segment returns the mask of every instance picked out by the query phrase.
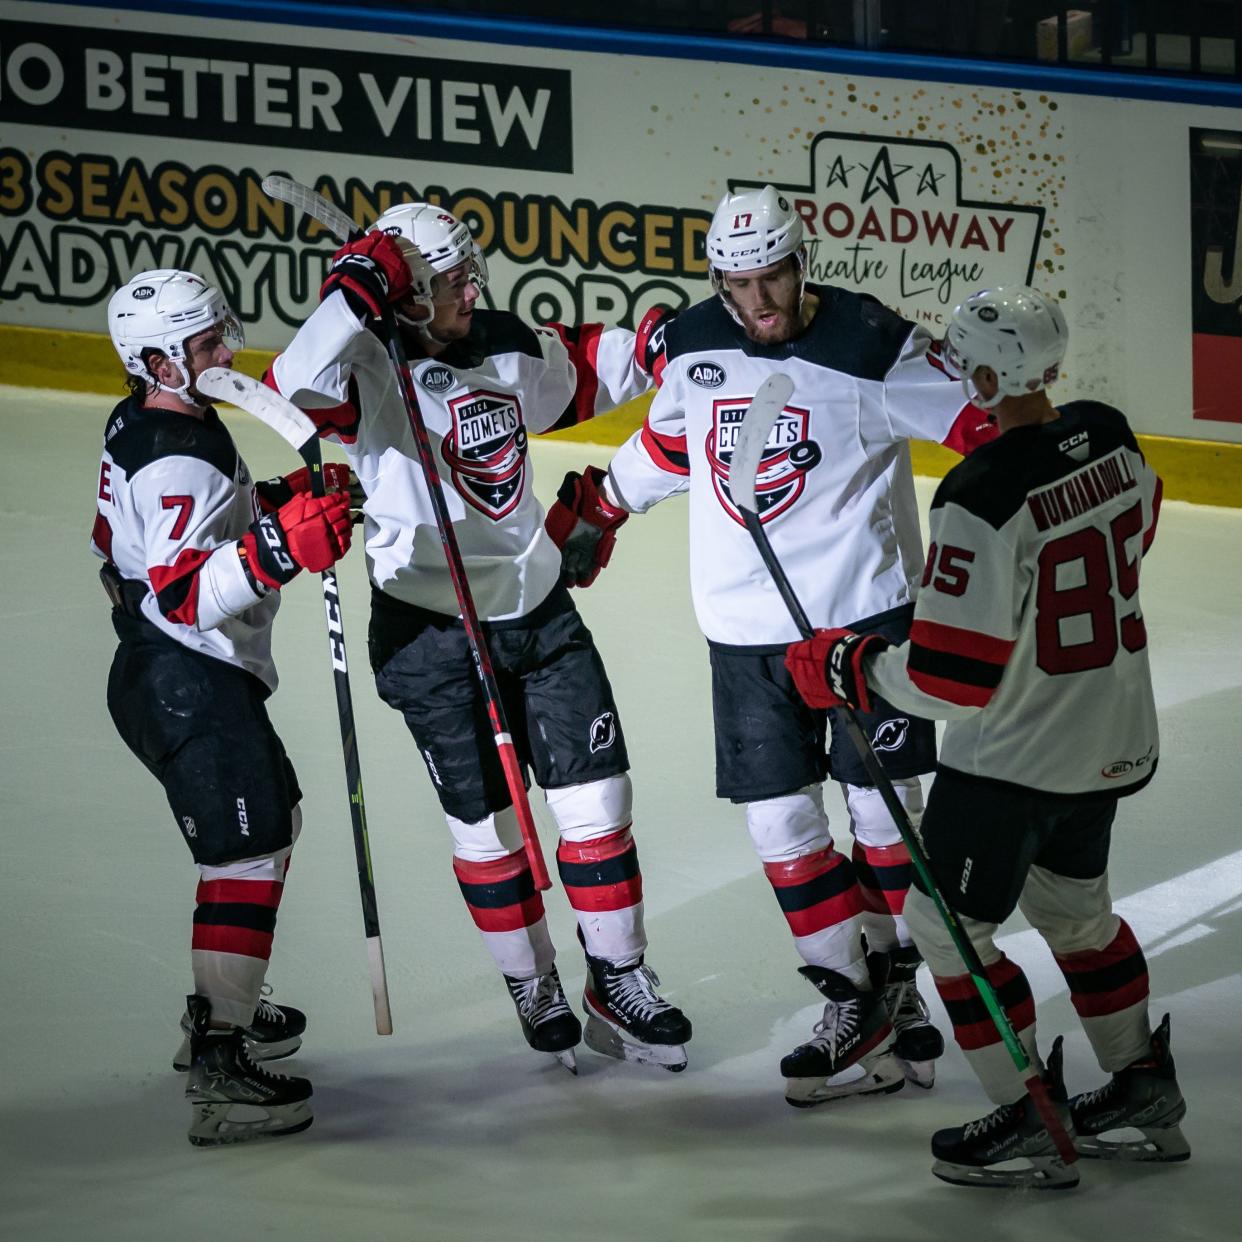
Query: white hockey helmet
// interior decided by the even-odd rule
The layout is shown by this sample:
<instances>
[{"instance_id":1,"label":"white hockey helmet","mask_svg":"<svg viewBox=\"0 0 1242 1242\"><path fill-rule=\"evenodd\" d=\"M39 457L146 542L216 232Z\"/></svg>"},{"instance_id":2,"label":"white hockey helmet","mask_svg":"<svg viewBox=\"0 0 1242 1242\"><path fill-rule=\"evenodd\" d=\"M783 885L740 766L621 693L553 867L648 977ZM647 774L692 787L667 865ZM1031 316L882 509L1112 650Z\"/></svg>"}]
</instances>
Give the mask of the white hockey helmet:
<instances>
[{"instance_id":1,"label":"white hockey helmet","mask_svg":"<svg viewBox=\"0 0 1242 1242\"><path fill-rule=\"evenodd\" d=\"M175 269L156 269L138 273L112 295L107 308L108 327L112 342L127 371L158 388L163 387L149 369L143 355L156 350L171 359L183 379L180 387L168 389L190 405L198 406L202 403L187 395L192 382L185 363L187 340L217 326L230 349L237 351L244 347L244 330L220 291L195 274Z\"/></svg>"},{"instance_id":2,"label":"white hockey helmet","mask_svg":"<svg viewBox=\"0 0 1242 1242\"><path fill-rule=\"evenodd\" d=\"M715 211L706 236L706 253L712 286L734 318L738 316L729 294L725 276L729 273L742 273L768 267L791 255L795 257L802 283L799 290L799 306L805 281L806 260L801 219L788 200L771 185L723 196Z\"/></svg>"},{"instance_id":3,"label":"white hockey helmet","mask_svg":"<svg viewBox=\"0 0 1242 1242\"><path fill-rule=\"evenodd\" d=\"M1055 299L1025 285L1010 285L973 293L954 308L943 343L942 358L950 372L961 379L966 396L980 408L991 408L1006 396L1018 396L1042 390L1056 379L1068 346L1068 323ZM982 365L991 368L998 378L997 396L984 402L973 385L973 372Z\"/></svg>"},{"instance_id":4,"label":"white hockey helmet","mask_svg":"<svg viewBox=\"0 0 1242 1242\"><path fill-rule=\"evenodd\" d=\"M408 244L425 262L433 273L444 273L468 262L468 278L480 291L487 285L488 275L485 257L466 225L441 207L426 203L406 203L392 207L378 218L373 227ZM434 301L450 303L456 299L456 292L440 286L443 282L434 282L429 294ZM411 273L417 286L420 280L420 271L407 252L407 262L411 262Z\"/></svg>"}]
</instances>

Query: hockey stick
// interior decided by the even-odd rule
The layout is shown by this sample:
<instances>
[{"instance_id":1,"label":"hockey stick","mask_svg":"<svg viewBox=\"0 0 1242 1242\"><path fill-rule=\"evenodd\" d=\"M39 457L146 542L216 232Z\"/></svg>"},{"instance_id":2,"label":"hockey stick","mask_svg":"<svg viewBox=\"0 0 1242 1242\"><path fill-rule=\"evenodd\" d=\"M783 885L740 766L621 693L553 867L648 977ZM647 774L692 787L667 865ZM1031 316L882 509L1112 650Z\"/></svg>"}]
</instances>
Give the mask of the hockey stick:
<instances>
[{"instance_id":1,"label":"hockey stick","mask_svg":"<svg viewBox=\"0 0 1242 1242\"><path fill-rule=\"evenodd\" d=\"M412 389L409 366L393 310L388 306L384 313L386 344L403 404L414 438L479 683L482 689L496 747L536 888L541 892L552 888L542 852L517 752L508 729L486 641L479 622L424 419ZM265 193L311 216L343 242L358 238L363 232L345 213L307 187L285 177L270 175L261 182Z\"/></svg>"},{"instance_id":2,"label":"hockey stick","mask_svg":"<svg viewBox=\"0 0 1242 1242\"><path fill-rule=\"evenodd\" d=\"M328 568L321 575L341 737L377 1031L381 1036L393 1033L385 967L372 868L345 642L335 568ZM196 386L206 396L229 402L264 422L294 447L308 467L313 496L325 495L320 444L314 423L300 410L269 387L245 375L225 368L210 368L197 377Z\"/></svg>"},{"instance_id":3,"label":"hockey stick","mask_svg":"<svg viewBox=\"0 0 1242 1242\"><path fill-rule=\"evenodd\" d=\"M927 856L893 787L850 705L840 707L846 730L895 823L908 850L914 866L947 929L975 987L1028 1090L1064 1163L1076 1162L1077 1153L1039 1075L1012 1026L974 946L953 910L946 902L932 876ZM729 467L729 492L802 638L812 639L814 631L770 543L758 513L756 484L760 462L771 432L793 390L793 382L784 374L775 374L764 380L744 415Z\"/></svg>"}]
</instances>

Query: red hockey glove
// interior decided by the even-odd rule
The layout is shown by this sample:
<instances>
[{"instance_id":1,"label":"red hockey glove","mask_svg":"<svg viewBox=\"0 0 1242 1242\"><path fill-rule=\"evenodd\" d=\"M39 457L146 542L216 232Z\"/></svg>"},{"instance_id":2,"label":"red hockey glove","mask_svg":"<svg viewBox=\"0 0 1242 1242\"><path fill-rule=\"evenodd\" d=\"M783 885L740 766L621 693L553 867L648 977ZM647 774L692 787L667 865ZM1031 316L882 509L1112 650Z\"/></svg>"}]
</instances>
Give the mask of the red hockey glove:
<instances>
[{"instance_id":1,"label":"red hockey glove","mask_svg":"<svg viewBox=\"0 0 1242 1242\"><path fill-rule=\"evenodd\" d=\"M813 638L791 644L787 649L785 664L803 700L812 708L832 708L846 705L865 712L871 710L872 704L862 669L862 658L869 652L877 652L889 647L889 642L878 635L859 635L848 629L816 629Z\"/></svg>"},{"instance_id":2,"label":"red hockey glove","mask_svg":"<svg viewBox=\"0 0 1242 1242\"><path fill-rule=\"evenodd\" d=\"M628 519L628 512L613 506L603 497L602 488L605 472L589 465L583 475L573 471L567 473L558 492L558 498L548 511L545 522L547 533L562 551L562 575L569 586L587 587L593 583L601 570L609 563L616 537L615 530Z\"/></svg>"},{"instance_id":3,"label":"red hockey glove","mask_svg":"<svg viewBox=\"0 0 1242 1242\"><path fill-rule=\"evenodd\" d=\"M636 330L634 348L636 361L643 372L659 382L665 362L665 331L678 312L666 306L656 306L649 310L643 317Z\"/></svg>"},{"instance_id":4,"label":"red hockey glove","mask_svg":"<svg viewBox=\"0 0 1242 1242\"><path fill-rule=\"evenodd\" d=\"M351 534L348 493L336 492L319 499L302 492L274 513L265 515L252 524L249 532L239 542L239 550L259 583L271 588L278 588L290 581L303 568L316 572L326 570L344 555L350 546Z\"/></svg>"},{"instance_id":5,"label":"red hockey glove","mask_svg":"<svg viewBox=\"0 0 1242 1242\"><path fill-rule=\"evenodd\" d=\"M292 473L256 483L255 488L261 510L264 514L275 511L299 494L310 492L310 470L306 467L302 467ZM325 462L322 468L326 490L330 493L336 491L349 492L352 508L360 508L365 498L365 494L349 466L345 463Z\"/></svg>"},{"instance_id":6,"label":"red hockey glove","mask_svg":"<svg viewBox=\"0 0 1242 1242\"><path fill-rule=\"evenodd\" d=\"M347 244L335 253L329 273L320 290L321 301L337 288L343 292L350 307L368 327L381 319L386 305L396 305L405 300L412 288L411 274L401 249L395 239L382 232L373 232Z\"/></svg>"}]
</instances>

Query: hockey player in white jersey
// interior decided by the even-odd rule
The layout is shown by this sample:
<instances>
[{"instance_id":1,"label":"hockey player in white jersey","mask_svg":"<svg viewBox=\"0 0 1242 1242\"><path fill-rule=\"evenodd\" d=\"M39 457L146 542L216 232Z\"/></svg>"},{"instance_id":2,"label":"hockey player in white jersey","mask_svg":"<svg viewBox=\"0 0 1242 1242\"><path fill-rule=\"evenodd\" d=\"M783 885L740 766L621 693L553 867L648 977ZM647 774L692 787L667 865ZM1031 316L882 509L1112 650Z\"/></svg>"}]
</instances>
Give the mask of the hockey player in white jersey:
<instances>
[{"instance_id":1,"label":"hockey player in white jersey","mask_svg":"<svg viewBox=\"0 0 1242 1242\"><path fill-rule=\"evenodd\" d=\"M864 294L807 283L801 221L787 200L771 187L723 197L708 230L707 253L715 296L684 311L663 328L664 353L655 363L660 386L645 424L616 454L600 487L606 502L640 513L667 497L689 489L692 594L712 664L718 795L745 806L748 830L805 964L800 970L828 1000L813 1037L782 1060L789 1103L804 1107L845 1094L897 1090L904 1070L893 1061L894 1042L911 1081L930 1086L943 1045L914 984L918 958L902 916L910 863L895 826L844 736L823 712L812 712L799 700L782 660L795 630L730 497L730 459L741 419L762 380L776 370L790 375L796 386L763 457L757 486L762 522L811 618L819 625L855 623L898 639L905 636L921 558L921 541L906 438L920 436L965 450L991 430L939 368L929 335ZM923 806L918 776L935 765L933 725L879 704L867 724L908 809L916 820ZM854 864L835 848L823 804L822 783L829 773L842 784L855 840ZM871 968L860 935L865 924Z\"/></svg>"},{"instance_id":2,"label":"hockey player in white jersey","mask_svg":"<svg viewBox=\"0 0 1242 1242\"><path fill-rule=\"evenodd\" d=\"M311 498L307 471L255 486L223 423L194 385L207 367L231 365L242 331L219 291L191 273L166 269L140 272L111 297L107 314L112 341L130 376L130 394L107 420L91 549L106 561L101 571L119 641L108 681L108 709L124 742L163 785L173 816L200 870L192 937L193 989L181 1024L187 1038L173 1065L188 1072L186 1094L193 1107L190 1142L209 1146L298 1131L312 1124L309 1081L270 1073L255 1063L295 1052L306 1024L302 1012L263 1000L264 979L290 851L301 823L298 781L264 707L277 682L269 637L281 587L303 568L321 572L343 555L351 542L347 492ZM331 487L346 486L347 468L328 471Z\"/></svg>"},{"instance_id":3,"label":"hockey player in white jersey","mask_svg":"<svg viewBox=\"0 0 1242 1242\"><path fill-rule=\"evenodd\" d=\"M1065 320L1055 300L1016 285L973 294L953 311L943 353L980 405L995 410L1001 435L946 475L932 504L930 549L908 641L899 645L833 628L789 648L789 668L808 703L865 705L874 692L912 712L947 719L938 769L920 829L936 882L961 921L1034 1064L1038 1063L1033 997L1023 971L995 945L996 929L1018 906L1052 949L1099 1065L1113 1076L1106 1085L1065 1102L1058 1038L1048 1059L1046 1082L1065 1108L1082 1155L1152 1161L1186 1160L1190 1151L1178 1126L1185 1111L1169 1049L1169 1019L1149 1029L1147 964L1131 929L1112 909L1106 877L1110 835L1119 797L1142 790L1156 770L1158 735L1139 585L1140 563L1154 536L1162 489L1120 412L1091 400L1052 406L1046 390L1056 377L1068 342ZM1079 1174L1060 1159L929 897L915 889L906 904L906 920L928 962L962 1049L997 1109L977 1122L937 1132L932 1141L936 1175L966 1185L1026 1184L1048 1189L1075 1184ZM1141 1140L1108 1133L1132 1128L1142 1131Z\"/></svg>"},{"instance_id":4,"label":"hockey player in white jersey","mask_svg":"<svg viewBox=\"0 0 1242 1242\"><path fill-rule=\"evenodd\" d=\"M562 990L540 893L536 890L492 736L414 440L386 350L378 338L385 304L394 306L411 366L412 387L429 430L456 535L516 746L544 793L560 834L556 860L586 954L586 1042L609 1055L681 1070L692 1026L682 1013L654 991L659 981L645 962L642 881L631 825L631 788L624 736L603 664L562 580L562 556L533 491L526 437L592 416L646 389L649 382L634 332L529 328L514 315L476 307L487 277L485 260L463 222L432 204L404 204L385 212L367 235L338 251L317 308L275 363L270 381L343 444L365 489L366 561L373 586L370 655L380 696L402 713L427 765L453 836L453 868L469 911L508 987L528 1043L571 1067L583 1031ZM627 515L588 504L592 550L571 573L569 585L589 582L606 562L615 528ZM559 537L574 549L574 521Z\"/></svg>"}]
</instances>

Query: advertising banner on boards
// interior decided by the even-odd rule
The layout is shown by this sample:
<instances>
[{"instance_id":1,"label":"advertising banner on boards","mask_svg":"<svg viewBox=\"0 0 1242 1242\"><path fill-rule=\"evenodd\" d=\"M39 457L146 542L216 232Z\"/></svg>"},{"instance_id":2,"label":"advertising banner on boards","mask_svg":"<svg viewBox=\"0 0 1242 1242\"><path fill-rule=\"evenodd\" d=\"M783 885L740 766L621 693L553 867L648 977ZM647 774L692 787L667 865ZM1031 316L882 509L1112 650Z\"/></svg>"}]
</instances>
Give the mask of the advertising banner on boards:
<instances>
[{"instance_id":1,"label":"advertising banner on boards","mask_svg":"<svg viewBox=\"0 0 1242 1242\"><path fill-rule=\"evenodd\" d=\"M1141 430L1204 436L1191 393L1191 305L1184 292L1190 212L1185 174L1186 134L1215 127L1221 110L1010 89L444 39L178 16L175 45L154 30L148 14L100 10L14 0L0 29L0 321L100 332L110 290L143 267L186 267L221 285L246 325L250 344L278 350L313 307L335 241L261 192L262 176L279 171L316 188L365 226L393 202L428 199L465 218L487 255L492 277L486 300L533 321L634 323L655 303L680 307L709 295L703 237L722 193L773 183L803 218L812 280L861 288L938 334L956 301L975 288L1028 281L1063 300L1072 330L1063 397L1091 396L1122 407ZM1123 124L1144 129L1144 160L1136 163L1119 137ZM1221 422L1209 434L1242 441L1242 425Z\"/></svg>"}]
</instances>

